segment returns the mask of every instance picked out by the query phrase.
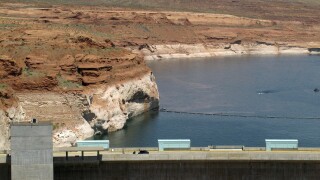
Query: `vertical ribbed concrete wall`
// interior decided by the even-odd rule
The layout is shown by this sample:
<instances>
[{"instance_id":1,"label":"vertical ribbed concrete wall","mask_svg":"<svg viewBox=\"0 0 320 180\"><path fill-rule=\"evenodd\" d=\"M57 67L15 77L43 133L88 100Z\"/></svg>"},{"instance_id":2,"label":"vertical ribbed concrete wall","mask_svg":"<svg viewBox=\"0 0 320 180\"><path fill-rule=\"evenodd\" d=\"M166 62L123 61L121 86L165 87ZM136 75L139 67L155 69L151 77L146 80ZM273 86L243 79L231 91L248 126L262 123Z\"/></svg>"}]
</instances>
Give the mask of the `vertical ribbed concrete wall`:
<instances>
[{"instance_id":1,"label":"vertical ribbed concrete wall","mask_svg":"<svg viewBox=\"0 0 320 180\"><path fill-rule=\"evenodd\" d=\"M11 125L11 180L53 180L53 157L52 130L52 125L48 123L38 123L34 124L28 123L17 123Z\"/></svg>"},{"instance_id":2,"label":"vertical ribbed concrete wall","mask_svg":"<svg viewBox=\"0 0 320 180\"><path fill-rule=\"evenodd\" d=\"M237 180L242 179L247 180L272 179L277 180L282 179L299 180L303 179L310 180L316 180L320 179L320 162L295 162L291 161L285 162L274 162L270 161L252 162L228 161L223 161L219 162L215 161L149 161L136 162L132 161L130 162L102 162L99 164L68 164L55 165L55 180L94 180L117 179L148 179L157 180L172 179L176 180L181 179L194 179L199 180L204 179L227 180Z\"/></svg>"}]
</instances>

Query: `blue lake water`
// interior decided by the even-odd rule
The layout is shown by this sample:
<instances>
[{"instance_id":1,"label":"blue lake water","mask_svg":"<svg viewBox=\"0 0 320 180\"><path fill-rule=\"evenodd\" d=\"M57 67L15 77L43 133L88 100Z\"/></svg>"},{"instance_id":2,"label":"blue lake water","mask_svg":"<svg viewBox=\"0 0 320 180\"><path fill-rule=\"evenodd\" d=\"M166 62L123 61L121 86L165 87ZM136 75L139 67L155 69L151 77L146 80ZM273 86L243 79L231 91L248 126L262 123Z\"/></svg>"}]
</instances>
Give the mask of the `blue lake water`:
<instances>
[{"instance_id":1,"label":"blue lake water","mask_svg":"<svg viewBox=\"0 0 320 180\"><path fill-rule=\"evenodd\" d=\"M124 129L107 135L112 147L124 147L157 146L157 139L168 138L190 138L193 146L227 145L264 146L266 138L299 139L299 146L320 146L320 92L314 92L315 87L320 89L320 56L245 56L240 57L213 58L207 59L194 59L166 60L150 62L148 64L155 74L160 94L161 107L169 111L205 113L214 115L208 115L160 112L150 112L129 120Z\"/></svg>"}]
</instances>

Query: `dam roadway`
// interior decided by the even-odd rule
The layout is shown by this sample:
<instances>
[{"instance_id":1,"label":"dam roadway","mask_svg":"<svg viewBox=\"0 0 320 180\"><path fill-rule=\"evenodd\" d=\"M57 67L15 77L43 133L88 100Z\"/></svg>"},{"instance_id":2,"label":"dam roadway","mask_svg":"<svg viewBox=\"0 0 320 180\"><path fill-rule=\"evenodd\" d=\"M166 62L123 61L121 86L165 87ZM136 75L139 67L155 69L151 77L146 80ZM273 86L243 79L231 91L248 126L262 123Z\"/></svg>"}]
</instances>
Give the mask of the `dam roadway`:
<instances>
[{"instance_id":1,"label":"dam roadway","mask_svg":"<svg viewBox=\"0 0 320 180\"><path fill-rule=\"evenodd\" d=\"M225 149L193 148L187 151L157 151L157 148L140 148L148 150L150 154L132 154L139 148L116 148L105 151L100 151L98 158L96 152L84 152L84 158L81 157L81 152L69 152L67 160L64 152L54 152L54 179L104 179L108 178L113 179L211 179L308 179L320 179L320 148L299 148L298 150L280 151L265 151L261 148ZM0 174L3 175L4 180L10 180L10 157L5 154L0 154Z\"/></svg>"}]
</instances>

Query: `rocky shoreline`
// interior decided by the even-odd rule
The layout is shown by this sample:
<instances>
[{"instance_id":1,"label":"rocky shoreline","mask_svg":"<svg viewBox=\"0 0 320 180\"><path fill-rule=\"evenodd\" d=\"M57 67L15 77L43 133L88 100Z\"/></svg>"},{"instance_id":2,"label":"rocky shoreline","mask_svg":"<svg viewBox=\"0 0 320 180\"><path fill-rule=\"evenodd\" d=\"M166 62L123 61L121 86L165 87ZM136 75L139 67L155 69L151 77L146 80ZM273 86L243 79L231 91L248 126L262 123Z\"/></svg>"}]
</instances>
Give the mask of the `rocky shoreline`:
<instances>
[{"instance_id":1,"label":"rocky shoreline","mask_svg":"<svg viewBox=\"0 0 320 180\"><path fill-rule=\"evenodd\" d=\"M149 45L139 50L144 56L144 60L148 61L152 60L171 59L176 59L183 58L181 59L191 58L214 57L228 56L251 55L286 55L293 54L291 55L304 54L308 54L313 55L320 54L320 48L311 48L300 46L296 46L284 44L262 42L244 43L237 41L233 43L213 44L181 44L159 45Z\"/></svg>"},{"instance_id":2,"label":"rocky shoreline","mask_svg":"<svg viewBox=\"0 0 320 180\"><path fill-rule=\"evenodd\" d=\"M140 77L112 85L100 85L96 87L80 93L69 93L41 92L36 92L18 93L15 98L12 104L4 110L0 110L0 150L10 148L10 123L26 121L36 117L41 121L47 121L56 122L59 120L65 123L53 123L53 142L55 147L71 146L75 144L77 140L81 140L89 138L96 134L103 134L122 129L128 119L143 113L152 109L158 108L159 104L159 95L157 86L153 74L150 72Z\"/></svg>"}]
</instances>

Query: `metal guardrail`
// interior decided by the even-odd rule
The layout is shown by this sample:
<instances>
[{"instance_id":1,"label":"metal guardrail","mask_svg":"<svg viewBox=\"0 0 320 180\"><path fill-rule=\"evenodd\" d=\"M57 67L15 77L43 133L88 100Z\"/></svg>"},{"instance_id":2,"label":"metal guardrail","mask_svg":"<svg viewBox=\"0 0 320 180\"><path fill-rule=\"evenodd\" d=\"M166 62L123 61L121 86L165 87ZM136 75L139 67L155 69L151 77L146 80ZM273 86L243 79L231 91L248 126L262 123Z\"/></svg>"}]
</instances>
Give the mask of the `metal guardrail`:
<instances>
[{"instance_id":1,"label":"metal guardrail","mask_svg":"<svg viewBox=\"0 0 320 180\"><path fill-rule=\"evenodd\" d=\"M102 151L105 149L102 147L60 147L58 148L54 148L53 151L56 152L66 152L66 151L70 152L85 151Z\"/></svg>"},{"instance_id":2,"label":"metal guardrail","mask_svg":"<svg viewBox=\"0 0 320 180\"><path fill-rule=\"evenodd\" d=\"M243 145L231 146L232 145L228 146L230 145L220 145L216 146L207 146L211 149L242 149L245 147Z\"/></svg>"},{"instance_id":3,"label":"metal guardrail","mask_svg":"<svg viewBox=\"0 0 320 180\"><path fill-rule=\"evenodd\" d=\"M264 151L267 149L264 147L245 147L244 145L243 150L244 151Z\"/></svg>"},{"instance_id":4,"label":"metal guardrail","mask_svg":"<svg viewBox=\"0 0 320 180\"><path fill-rule=\"evenodd\" d=\"M54 148L54 152L65 152L65 156L67 161L69 157L69 152L79 152L80 150L81 154L81 159L84 160L84 152L92 152L96 151L97 153L97 159L99 159L100 153L100 151L102 151L105 149L102 147L63 147L59 148Z\"/></svg>"}]
</instances>

